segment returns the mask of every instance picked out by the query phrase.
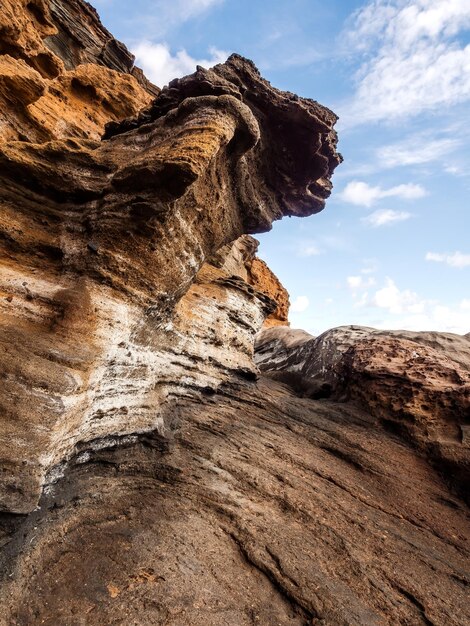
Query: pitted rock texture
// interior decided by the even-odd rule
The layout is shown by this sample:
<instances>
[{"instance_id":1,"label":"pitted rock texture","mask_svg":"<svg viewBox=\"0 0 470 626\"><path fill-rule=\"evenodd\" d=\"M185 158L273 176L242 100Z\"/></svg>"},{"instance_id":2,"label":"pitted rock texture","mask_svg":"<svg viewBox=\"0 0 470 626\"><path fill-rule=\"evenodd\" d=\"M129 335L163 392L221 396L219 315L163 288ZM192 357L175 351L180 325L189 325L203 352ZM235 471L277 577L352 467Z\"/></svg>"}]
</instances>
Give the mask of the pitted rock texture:
<instances>
[{"instance_id":1,"label":"pitted rock texture","mask_svg":"<svg viewBox=\"0 0 470 626\"><path fill-rule=\"evenodd\" d=\"M470 577L468 510L424 459L372 415L351 404L297 397L288 387L266 379L248 383L232 377L214 393L196 400L182 397L174 404L174 416L183 426L166 452L162 440L154 435L108 450L84 449L70 463L62 479L47 486L38 511L27 517L0 516L3 539L0 596L2 626L58 625L84 626L133 625L190 626L307 625L344 626L466 626L470 620L468 589Z\"/></svg>"},{"instance_id":2,"label":"pitted rock texture","mask_svg":"<svg viewBox=\"0 0 470 626\"><path fill-rule=\"evenodd\" d=\"M323 383L342 392L337 398L300 397L292 388L259 375L253 359L253 339L269 315L277 323L287 321L288 295L256 256L257 241L245 234L265 230L284 215L309 215L322 209L331 187L331 174L341 158L336 151L335 115L315 102L276 90L263 80L252 63L234 54L226 63L175 81L158 94L133 67L131 55L104 30L91 6L78 0L7 1L0 22L3 38L3 141L0 154L0 568L0 626L144 626L425 625L466 626L470 620L468 601L468 508L448 487L449 470L462 469L461 459L436 471L427 461L439 459L430 446L443 434L452 433L449 450L456 450L455 432L463 404L465 347L451 337L427 333L422 344L355 328L357 342L336 329L330 342L320 341ZM273 346L264 349L264 359L297 373L289 382L302 381L303 360L294 356L314 340L280 325L265 332L282 337L282 360L272 356ZM390 426L398 411L408 412L406 429ZM441 345L458 345L454 360L441 358ZM99 138L103 124L126 116L130 119L107 126L105 141ZM441 404L435 413L422 405L424 397ZM151 92L158 97L134 117Z\"/></svg>"},{"instance_id":3,"label":"pitted rock texture","mask_svg":"<svg viewBox=\"0 0 470 626\"><path fill-rule=\"evenodd\" d=\"M263 260L259 258L255 258L250 266L251 284L255 285L257 289L269 296L276 304L276 308L274 312L270 314L263 324L266 329L273 326L289 326L288 320L290 303L288 292L278 279Z\"/></svg>"},{"instance_id":4,"label":"pitted rock texture","mask_svg":"<svg viewBox=\"0 0 470 626\"><path fill-rule=\"evenodd\" d=\"M262 371L276 379L288 382L303 394L313 398L330 397L355 402L420 449L438 468L465 498L470 492L470 447L468 441L468 431L470 424L470 343L467 337L445 333L400 331L381 331L364 327L351 326L333 329L316 338L298 335L298 331L286 329L273 329L261 332L257 339L255 360Z\"/></svg>"},{"instance_id":5,"label":"pitted rock texture","mask_svg":"<svg viewBox=\"0 0 470 626\"><path fill-rule=\"evenodd\" d=\"M171 83L135 122L127 122L106 141L77 138L73 129L65 128L67 138L41 142L4 141L0 154L1 203L0 224L2 255L0 315L2 351L0 371L3 381L1 442L0 508L26 514L36 506L47 471L71 454L79 442L156 430L171 431L171 405L177 395L215 387L235 371L252 378L256 376L251 357L253 336L273 308L271 300L243 279L211 266L199 274L205 262L244 233L266 230L283 215L307 215L321 210L331 187L330 178L341 158L336 152L335 115L315 102L276 90L263 80L252 63L234 54L226 63ZM43 45L45 32L37 31L38 37L16 38L23 50ZM88 72L87 66L78 64L71 72ZM131 75L119 73L119 80L135 80ZM96 71L118 72L97 64ZM55 38L54 51L62 48Z\"/></svg>"},{"instance_id":6,"label":"pitted rock texture","mask_svg":"<svg viewBox=\"0 0 470 626\"><path fill-rule=\"evenodd\" d=\"M171 81L148 108L141 112L137 118L108 124L105 136L109 138L139 128L144 128L151 122L159 119L180 106L188 97L193 103L219 99L221 103L230 100L242 119L245 105L252 112L253 119L245 118L229 148L230 153L244 155L237 163L235 172L240 184L235 198L241 207L248 206L254 193L256 202L245 218L247 232L254 233L270 229L273 221L286 215L304 217L322 210L332 190L331 174L343 158L336 151L337 135L333 128L338 118L335 114L315 101L273 88L268 81L264 80L253 63L234 53L226 63L217 65L208 71L200 66L195 74ZM255 189L253 172L257 173Z\"/></svg>"},{"instance_id":7,"label":"pitted rock texture","mask_svg":"<svg viewBox=\"0 0 470 626\"><path fill-rule=\"evenodd\" d=\"M103 27L95 10L84 0L2 0L0 17L0 141L15 140L41 142L56 138L77 137L99 139L107 122L134 115L159 92L134 65L134 56Z\"/></svg>"}]
</instances>

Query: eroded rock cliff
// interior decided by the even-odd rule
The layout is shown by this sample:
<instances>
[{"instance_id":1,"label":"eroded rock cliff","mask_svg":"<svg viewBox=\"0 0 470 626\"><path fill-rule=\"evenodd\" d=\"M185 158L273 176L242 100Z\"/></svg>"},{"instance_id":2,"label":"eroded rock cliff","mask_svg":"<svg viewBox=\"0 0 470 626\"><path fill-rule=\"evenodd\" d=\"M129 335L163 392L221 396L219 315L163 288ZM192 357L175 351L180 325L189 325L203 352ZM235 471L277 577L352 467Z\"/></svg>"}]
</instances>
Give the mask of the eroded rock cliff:
<instances>
[{"instance_id":1,"label":"eroded rock cliff","mask_svg":"<svg viewBox=\"0 0 470 626\"><path fill-rule=\"evenodd\" d=\"M331 188L330 176L341 157L336 153L335 115L318 103L279 91L263 80L252 63L234 54L226 63L174 81L160 93L134 68L132 56L102 27L93 8L80 0L6 1L1 21L2 143L0 157L0 378L0 625L105 626L112 624L183 626L425 624L465 626L468 622L468 510L449 488L447 475L432 468L422 425L434 419L430 433L455 437L458 420L450 406L463 408L465 347L453 361L439 360L426 383L440 346L426 344L408 373L403 371L404 352L385 335L382 343L349 345L330 361L321 400L300 396L293 388L259 375L253 360L253 339L263 324L287 323L288 294L256 255L257 241L246 234L260 232L285 215L307 216L322 209ZM283 336L284 369L291 371L292 353L310 340L283 326L265 331ZM407 428L390 428L381 411L393 411L408 411ZM330 395L348 373L352 394ZM427 403L445 400L437 413L420 405L432 386ZM259 353L272 360L272 371L281 363L271 347ZM390 358L387 376L377 358ZM403 383L405 396L395 393Z\"/></svg>"},{"instance_id":2,"label":"eroded rock cliff","mask_svg":"<svg viewBox=\"0 0 470 626\"><path fill-rule=\"evenodd\" d=\"M102 26L95 9L81 0L2 0L0 15L0 141L15 140L41 142L56 138L81 137L99 139L107 122L135 114L160 91L145 79L141 71L134 67L134 56Z\"/></svg>"},{"instance_id":3,"label":"eroded rock cliff","mask_svg":"<svg viewBox=\"0 0 470 626\"><path fill-rule=\"evenodd\" d=\"M308 215L322 209L331 187L330 177L340 158L335 149L334 114L316 103L272 88L260 75L252 63L234 54L225 64L171 82L137 118L107 127L107 140L83 139L88 133L79 112L74 122L83 132L67 126L51 142L3 141L0 157L2 258L1 289L2 357L1 372L4 381L0 494L1 509L27 513L36 506L47 471L68 457L78 442L168 428L166 410L183 390L214 388L234 371L253 377L252 340L269 309L268 301L242 279L213 266L202 267L214 254L244 233L265 230L284 214ZM127 90L130 80L148 98L130 72L131 58L96 22L96 14L85 4L80 15L72 13L81 3L12 4L9 36L8 62L32 65L32 54L61 55L75 77L83 71L94 83L98 72L116 72L116 85ZM98 129L104 111L101 97L88 102ZM11 88L9 92L31 112L30 91ZM71 23L84 42L70 50ZM67 87L55 85L57 97L67 100ZM130 94L128 102L133 106L143 103ZM249 246L244 256L251 262Z\"/></svg>"}]
</instances>

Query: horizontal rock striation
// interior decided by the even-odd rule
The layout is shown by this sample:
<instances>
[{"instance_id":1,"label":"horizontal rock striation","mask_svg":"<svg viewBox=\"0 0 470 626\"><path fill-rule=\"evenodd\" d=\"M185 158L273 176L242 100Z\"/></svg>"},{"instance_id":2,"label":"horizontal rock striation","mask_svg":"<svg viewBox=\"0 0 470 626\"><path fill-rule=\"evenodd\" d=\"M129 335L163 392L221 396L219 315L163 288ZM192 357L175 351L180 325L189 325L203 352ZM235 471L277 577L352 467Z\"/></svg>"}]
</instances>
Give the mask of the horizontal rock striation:
<instances>
[{"instance_id":1,"label":"horizontal rock striation","mask_svg":"<svg viewBox=\"0 0 470 626\"><path fill-rule=\"evenodd\" d=\"M0 430L1 451L0 509L25 513L36 507L46 473L73 452L79 442L156 430L172 430L166 417L176 397L190 390L212 388L234 371L253 378L252 339L273 304L244 278L205 262L244 233L267 230L273 220L290 214L308 215L321 209L331 187L330 176L341 159L335 150L334 114L314 102L275 89L263 80L252 63L234 54L226 63L171 83L134 122L124 122L104 141L81 138L68 127L52 141L4 141L0 154L2 268L0 276L0 310L2 353L0 371L4 384ZM104 87L92 72L119 72L115 80L122 86L136 79L122 71L130 69L130 59L118 45L119 57L97 52L104 36L87 7L83 26L77 27L80 41L88 41L88 52L70 52L75 74L83 71L98 88ZM47 43L55 53L71 46L63 32L69 32L77 2L63 8L56 3L40 3L45 28L16 41L24 57ZM31 29L39 18L38 10L12 8ZM103 113L102 99L88 101L94 116ZM90 68L87 64L94 49L98 59ZM54 35L53 19L62 25ZM255 264L248 246L245 258ZM28 99L29 89L15 95Z\"/></svg>"},{"instance_id":2,"label":"horizontal rock striation","mask_svg":"<svg viewBox=\"0 0 470 626\"><path fill-rule=\"evenodd\" d=\"M2 552L0 598L2 617L8 625L65 624L96 626L127 624L172 626L269 625L385 626L402 624L464 626L469 623L468 510L426 461L367 412L351 404L300 398L285 386L263 377L256 383L233 378L213 393L196 400L187 398L174 407L175 417L183 424L175 443L162 455L162 442L152 435L108 450L82 450L71 462L61 481L47 487L38 510L23 521L16 516L0 518L0 534L9 540Z\"/></svg>"},{"instance_id":3,"label":"horizontal rock striation","mask_svg":"<svg viewBox=\"0 0 470 626\"><path fill-rule=\"evenodd\" d=\"M272 88L248 60L236 55L211 70L200 69L158 91L134 68L132 55L103 28L94 10L82 0L6 0L1 18L0 97L2 102L0 167L0 626L108 626L112 624L177 626L264 625L382 626L407 624L466 626L470 621L468 602L468 509L447 484L464 486L468 387L468 338L432 333L382 333L356 327L336 329L316 339L287 327L288 294L256 254L258 242L247 234L260 232L285 215L307 216L321 210L331 188L330 176L342 157L336 153L335 114L315 102ZM256 356L263 376L253 359L254 338L263 325L277 325L258 335Z\"/></svg>"},{"instance_id":4,"label":"horizontal rock striation","mask_svg":"<svg viewBox=\"0 0 470 626\"><path fill-rule=\"evenodd\" d=\"M265 295L272 299L275 304L275 310L264 320L263 328L274 326L289 326L288 316L290 303L288 292L269 268L266 263L256 256L259 242L252 237L243 235L235 243L221 248L211 260L211 262L229 273L240 276L243 280Z\"/></svg>"}]
</instances>

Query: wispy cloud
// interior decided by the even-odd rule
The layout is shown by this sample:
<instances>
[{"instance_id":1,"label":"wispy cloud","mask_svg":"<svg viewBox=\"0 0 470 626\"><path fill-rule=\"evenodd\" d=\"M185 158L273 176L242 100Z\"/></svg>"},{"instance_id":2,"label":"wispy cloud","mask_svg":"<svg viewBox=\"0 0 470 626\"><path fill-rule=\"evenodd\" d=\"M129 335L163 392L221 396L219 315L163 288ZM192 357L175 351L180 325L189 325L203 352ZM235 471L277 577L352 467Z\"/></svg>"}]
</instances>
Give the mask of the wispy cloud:
<instances>
[{"instance_id":1,"label":"wispy cloud","mask_svg":"<svg viewBox=\"0 0 470 626\"><path fill-rule=\"evenodd\" d=\"M460 143L459 139L453 139L447 138L424 141L422 136L418 135L410 138L405 141L383 146L375 152L381 166L387 168L424 164L441 159L444 156L452 152L459 147Z\"/></svg>"},{"instance_id":2,"label":"wispy cloud","mask_svg":"<svg viewBox=\"0 0 470 626\"><path fill-rule=\"evenodd\" d=\"M470 254L466 254L456 251L456 252L448 254L429 252L426 254L425 259L427 261L431 261L435 262L444 263L452 267L462 269L462 268L470 266Z\"/></svg>"},{"instance_id":3,"label":"wispy cloud","mask_svg":"<svg viewBox=\"0 0 470 626\"><path fill-rule=\"evenodd\" d=\"M313 257L331 252L350 252L355 248L349 237L333 234L326 234L314 238L296 239L292 239L291 249L292 253L301 258Z\"/></svg>"},{"instance_id":4,"label":"wispy cloud","mask_svg":"<svg viewBox=\"0 0 470 626\"><path fill-rule=\"evenodd\" d=\"M361 206L370 207L378 201L384 198L395 197L408 200L420 198L426 196L426 191L421 185L412 183L402 184L386 189L379 186L372 186L362 181L350 181L340 195L341 199L349 203Z\"/></svg>"},{"instance_id":5,"label":"wispy cloud","mask_svg":"<svg viewBox=\"0 0 470 626\"><path fill-rule=\"evenodd\" d=\"M142 39L163 39L169 31L180 26L189 20L202 16L210 10L219 5L223 4L224 0L153 0L147 4L149 7L147 11L140 11L136 12L136 16L131 20L133 27L139 26L142 34Z\"/></svg>"},{"instance_id":6,"label":"wispy cloud","mask_svg":"<svg viewBox=\"0 0 470 626\"><path fill-rule=\"evenodd\" d=\"M375 228L399 222L405 221L412 217L411 213L403 211L399 211L388 209L378 209L361 220L368 225Z\"/></svg>"},{"instance_id":7,"label":"wispy cloud","mask_svg":"<svg viewBox=\"0 0 470 626\"><path fill-rule=\"evenodd\" d=\"M375 277L371 276L366 277L362 275L351 275L346 278L346 284L352 295L354 302L354 308L360 308L366 306L369 301L369 289L373 287L376 283Z\"/></svg>"},{"instance_id":8,"label":"wispy cloud","mask_svg":"<svg viewBox=\"0 0 470 626\"><path fill-rule=\"evenodd\" d=\"M315 244L311 243L301 246L298 252L298 256L304 257L308 257L320 255L322 252L320 248Z\"/></svg>"},{"instance_id":9,"label":"wispy cloud","mask_svg":"<svg viewBox=\"0 0 470 626\"><path fill-rule=\"evenodd\" d=\"M278 71L296 67L304 67L325 59L328 54L313 47L302 47L302 50L282 50L277 52L270 49L270 56L262 56L259 63L259 68L265 71L274 69Z\"/></svg>"},{"instance_id":10,"label":"wispy cloud","mask_svg":"<svg viewBox=\"0 0 470 626\"><path fill-rule=\"evenodd\" d=\"M367 289L375 284L375 279L372 277L366 278L360 275L354 275L352 276L348 276L346 280L348 286L351 290L355 291L359 289Z\"/></svg>"},{"instance_id":11,"label":"wispy cloud","mask_svg":"<svg viewBox=\"0 0 470 626\"><path fill-rule=\"evenodd\" d=\"M363 274L368 275L376 273L379 267L379 263L378 263L377 259L373 258L371 259L364 259L363 261L364 265L360 271Z\"/></svg>"},{"instance_id":12,"label":"wispy cloud","mask_svg":"<svg viewBox=\"0 0 470 626\"><path fill-rule=\"evenodd\" d=\"M412 116L420 113L470 100L470 45L460 39L459 34L470 28L470 3L466 0L371 0L352 15L346 35L346 44L364 57L356 78L356 92L352 101L345 106L342 115L347 125L353 125L373 121L390 120Z\"/></svg>"},{"instance_id":13,"label":"wispy cloud","mask_svg":"<svg viewBox=\"0 0 470 626\"><path fill-rule=\"evenodd\" d=\"M208 58L204 59L197 59L188 54L185 49L179 50L173 55L167 43L153 43L149 41L143 41L133 47L132 51L136 58L136 64L141 67L148 78L153 82L159 86L164 86L174 78L183 76L191 73L195 71L197 64L206 67L210 67L218 63L225 61L228 56L227 52L213 48L210 49Z\"/></svg>"}]
</instances>

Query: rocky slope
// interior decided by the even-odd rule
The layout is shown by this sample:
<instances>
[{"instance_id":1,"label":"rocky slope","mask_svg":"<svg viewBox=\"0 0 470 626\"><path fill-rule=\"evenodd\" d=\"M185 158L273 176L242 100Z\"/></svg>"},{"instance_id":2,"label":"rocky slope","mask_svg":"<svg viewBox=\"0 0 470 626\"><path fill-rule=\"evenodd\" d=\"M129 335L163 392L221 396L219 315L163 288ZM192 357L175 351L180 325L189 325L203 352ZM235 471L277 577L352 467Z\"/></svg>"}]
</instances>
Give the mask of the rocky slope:
<instances>
[{"instance_id":1,"label":"rocky slope","mask_svg":"<svg viewBox=\"0 0 470 626\"><path fill-rule=\"evenodd\" d=\"M470 445L468 434L470 423L470 343L467 337L447 333L398 331L380 331L371 328L352 326L333 329L316 338L295 330L285 329L264 330L256 339L256 361L263 372L276 379L290 383L305 396L315 398L327 397L353 402L373 415L387 428L402 435L405 440L412 443L428 457L461 495L467 499L470 492Z\"/></svg>"},{"instance_id":2,"label":"rocky slope","mask_svg":"<svg viewBox=\"0 0 470 626\"><path fill-rule=\"evenodd\" d=\"M1 600L5 624L140 625L308 625L467 625L470 617L468 602L468 510L427 462L400 438L386 430L373 415L348 403L297 398L285 385L264 379L252 383L235 378L198 400L182 399L174 405L175 418L183 423L176 440L164 452L160 438L152 435L108 450L84 450L73 459L62 480L47 488L38 511L24 518L4 515L3 583Z\"/></svg>"},{"instance_id":3,"label":"rocky slope","mask_svg":"<svg viewBox=\"0 0 470 626\"><path fill-rule=\"evenodd\" d=\"M447 337L430 335L410 358L408 344L416 339L358 331L336 334L328 345L327 378L317 380L298 355L312 340L279 324L287 324L288 294L256 254L257 242L247 234L260 232L285 215L307 216L322 209L331 188L330 178L341 157L336 153L335 114L317 103L274 89L249 61L234 54L226 63L174 81L160 92L134 68L132 56L101 25L95 11L82 0L5 1L1 18L0 95L2 102L0 166L0 378L0 625L160 625L177 626L427 624L463 625L468 623L468 509L449 487L449 477L464 468L462 416L466 406L466 344L454 340L455 359L442 356ZM282 362L290 387L259 374L253 359L253 340L263 324L274 325L257 352L270 376Z\"/></svg>"}]
</instances>

